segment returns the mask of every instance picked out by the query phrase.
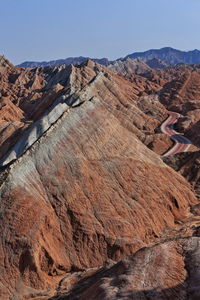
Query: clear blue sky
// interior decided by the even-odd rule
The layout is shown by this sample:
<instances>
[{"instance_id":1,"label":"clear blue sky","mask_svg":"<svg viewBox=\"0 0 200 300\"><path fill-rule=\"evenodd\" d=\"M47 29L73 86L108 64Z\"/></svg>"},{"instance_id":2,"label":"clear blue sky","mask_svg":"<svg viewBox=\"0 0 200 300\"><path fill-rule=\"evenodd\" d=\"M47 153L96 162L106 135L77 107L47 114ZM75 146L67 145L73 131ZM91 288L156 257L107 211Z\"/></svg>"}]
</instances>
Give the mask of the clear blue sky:
<instances>
[{"instance_id":1,"label":"clear blue sky","mask_svg":"<svg viewBox=\"0 0 200 300\"><path fill-rule=\"evenodd\" d=\"M4 53L13 63L19 63L26 60L34 60L38 61L62 58L73 56L107 57L111 59L122 57L130 53L137 51L143 51L152 48L159 48L167 46L185 50L190 50L195 48L200 49L200 0L83 0L0 0L0 53Z\"/></svg>"}]
</instances>

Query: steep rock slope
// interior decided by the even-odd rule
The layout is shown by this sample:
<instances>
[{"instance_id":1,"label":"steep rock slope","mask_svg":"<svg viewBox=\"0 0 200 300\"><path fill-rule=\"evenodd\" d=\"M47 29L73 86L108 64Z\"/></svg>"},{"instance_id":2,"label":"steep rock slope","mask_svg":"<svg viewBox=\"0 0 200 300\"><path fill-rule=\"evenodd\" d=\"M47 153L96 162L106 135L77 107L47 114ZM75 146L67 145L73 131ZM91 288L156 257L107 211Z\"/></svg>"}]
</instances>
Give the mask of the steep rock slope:
<instances>
[{"instance_id":1,"label":"steep rock slope","mask_svg":"<svg viewBox=\"0 0 200 300\"><path fill-rule=\"evenodd\" d=\"M37 139L20 153L14 148L17 155L15 161L1 173L0 196L1 200L0 213L1 218L0 243L0 267L1 281L0 288L2 299L30 299L37 296L38 299L52 296L58 284L67 273L102 266L107 259L117 261L133 253L142 247L159 240L165 230L179 229L179 223L187 221L191 216L190 207L198 202L190 186L185 179L163 163L159 156L151 151L143 144L148 136L154 133L166 115L166 111L156 99L147 97L139 100L138 91L133 84L102 66L89 61L82 66L56 69L42 69L41 74L44 81L39 93L48 92L57 85L59 95L49 108L42 113L42 107L36 119L32 116L33 124L29 125L28 130L33 128L38 129L37 121L44 121L44 112L53 113L54 122L49 121L49 128L39 125ZM22 97L20 102L25 112L29 111L29 100ZM19 138L25 147L27 144L27 137L25 133ZM36 69L30 72L40 72ZM148 103L151 98L152 106ZM59 104L59 110L55 109ZM150 114L150 106L153 110Z\"/></svg>"}]
</instances>

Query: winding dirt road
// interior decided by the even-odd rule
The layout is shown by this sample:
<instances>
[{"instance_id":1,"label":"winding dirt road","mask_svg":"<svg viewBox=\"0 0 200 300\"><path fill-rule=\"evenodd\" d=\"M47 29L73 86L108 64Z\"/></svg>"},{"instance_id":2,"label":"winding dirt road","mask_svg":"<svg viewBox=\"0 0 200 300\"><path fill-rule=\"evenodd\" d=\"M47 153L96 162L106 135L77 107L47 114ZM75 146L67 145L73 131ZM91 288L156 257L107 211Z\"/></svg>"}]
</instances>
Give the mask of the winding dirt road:
<instances>
[{"instance_id":1,"label":"winding dirt road","mask_svg":"<svg viewBox=\"0 0 200 300\"><path fill-rule=\"evenodd\" d=\"M188 151L189 148L192 143L191 141L181 134L174 130L174 125L181 116L179 113L173 112L169 112L169 117L165 120L161 126L161 131L169 136L175 143L175 145L163 155L165 157L173 155L177 153L184 152Z\"/></svg>"}]
</instances>

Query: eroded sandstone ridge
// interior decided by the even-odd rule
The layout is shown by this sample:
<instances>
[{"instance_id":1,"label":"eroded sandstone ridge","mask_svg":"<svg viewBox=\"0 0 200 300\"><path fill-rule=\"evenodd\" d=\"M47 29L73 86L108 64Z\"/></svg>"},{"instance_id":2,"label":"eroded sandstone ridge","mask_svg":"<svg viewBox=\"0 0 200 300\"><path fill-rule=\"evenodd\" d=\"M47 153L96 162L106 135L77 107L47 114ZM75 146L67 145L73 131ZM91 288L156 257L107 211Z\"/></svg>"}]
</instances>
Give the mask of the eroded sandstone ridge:
<instances>
[{"instance_id":1,"label":"eroded sandstone ridge","mask_svg":"<svg viewBox=\"0 0 200 300\"><path fill-rule=\"evenodd\" d=\"M164 163L160 156L173 144L167 136L162 134L159 128L168 115L165 100L168 82L176 76L176 70L151 70L150 66L139 74L132 73L131 61L127 61L130 68L128 72L122 74L120 66L116 66L115 72L90 60L78 66L66 66L29 69L15 67L3 57L0 63L1 106L0 115L1 136L0 159L1 172L0 177L0 227L0 289L1 299L49 299L53 297L69 297L64 299L133 299L145 299L146 291L156 290L155 293L184 283L189 274L185 266L183 249L189 249L190 241L184 238L192 236L198 226L199 216L192 209L198 206L198 200L190 183L180 174ZM101 272L96 281L95 273L106 264L115 266L104 272L107 279L101 279ZM161 268L166 274L153 281L151 274L155 268ZM90 275L92 278L89 285L80 282ZM187 292L186 287L178 299L184 299ZM191 238L191 243L197 243L198 238ZM173 241L178 236L181 241ZM174 261L170 267L168 261ZM121 286L121 278L125 280Z\"/></svg>"}]
</instances>

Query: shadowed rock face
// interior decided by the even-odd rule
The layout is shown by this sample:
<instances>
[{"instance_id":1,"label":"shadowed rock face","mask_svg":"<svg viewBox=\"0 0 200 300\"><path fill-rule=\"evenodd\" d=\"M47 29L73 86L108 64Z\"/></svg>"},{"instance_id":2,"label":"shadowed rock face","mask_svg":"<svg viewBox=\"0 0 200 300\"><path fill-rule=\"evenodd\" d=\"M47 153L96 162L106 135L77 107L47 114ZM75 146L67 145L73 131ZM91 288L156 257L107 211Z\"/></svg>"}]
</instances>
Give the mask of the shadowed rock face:
<instances>
[{"instance_id":1,"label":"shadowed rock face","mask_svg":"<svg viewBox=\"0 0 200 300\"><path fill-rule=\"evenodd\" d=\"M185 223L190 229L189 220L193 220L194 216L190 211L191 206L197 204L197 199L190 185L182 176L162 162L158 155L145 146L148 145L159 153L165 152L170 143L157 130L167 115L166 109L159 101L158 95L149 95L145 85L136 84L91 61L88 61L81 66L20 70L11 66L9 70L3 69L1 83L6 91L10 88L7 111L12 107L19 111L17 115L21 128L7 129L2 111L2 135L5 139L2 148L1 162L5 169L0 173L0 228L0 292L3 299L48 299L55 295L64 282L65 277L75 272L81 274L86 270L93 268L98 269L107 261L111 260L115 263L144 247L176 236L177 232L182 236L190 234L192 229L185 233ZM22 77L19 82L10 83L9 74L17 74ZM116 294L109 288L109 282L105 300ZM177 285L184 278L185 274L182 270L176 281ZM150 280L147 289L155 289L155 283ZM142 287L142 280L138 279L136 290ZM83 297L90 298L90 291L84 291ZM73 284L77 279L71 279L68 289L72 288ZM16 122L14 113L8 124ZM15 101L20 90L22 94L17 103ZM164 289L170 287L170 284L160 285ZM165 246L157 251L159 257ZM176 256L176 246L171 253ZM152 84L148 79L144 78L145 82ZM121 267L126 276L126 269ZM176 260L182 263L181 257ZM160 143L158 135L162 136Z\"/></svg>"},{"instance_id":2,"label":"shadowed rock face","mask_svg":"<svg viewBox=\"0 0 200 300\"><path fill-rule=\"evenodd\" d=\"M200 295L199 282L199 270L200 258L199 237L192 237L187 239L181 239L160 244L150 248L145 248L139 251L134 255L120 262L114 266L108 269L105 268L89 277L84 278L77 283L72 291L64 295L51 298L53 300L97 299L99 300L103 299L108 300L113 299L170 299L179 299L183 300L192 299L199 299ZM71 278L65 278L63 284L69 282Z\"/></svg>"},{"instance_id":3,"label":"shadowed rock face","mask_svg":"<svg viewBox=\"0 0 200 300\"><path fill-rule=\"evenodd\" d=\"M177 171L182 175L190 182L194 189L197 195L198 199L200 199L200 167L199 169L200 163L200 152L198 151L194 151L196 152L183 153L173 156L175 157L170 157L163 159L166 163ZM199 208L199 204L193 207L193 211L198 215Z\"/></svg>"}]
</instances>

